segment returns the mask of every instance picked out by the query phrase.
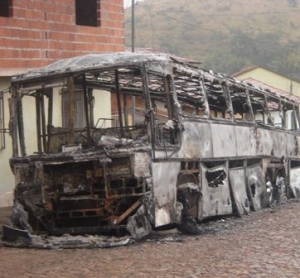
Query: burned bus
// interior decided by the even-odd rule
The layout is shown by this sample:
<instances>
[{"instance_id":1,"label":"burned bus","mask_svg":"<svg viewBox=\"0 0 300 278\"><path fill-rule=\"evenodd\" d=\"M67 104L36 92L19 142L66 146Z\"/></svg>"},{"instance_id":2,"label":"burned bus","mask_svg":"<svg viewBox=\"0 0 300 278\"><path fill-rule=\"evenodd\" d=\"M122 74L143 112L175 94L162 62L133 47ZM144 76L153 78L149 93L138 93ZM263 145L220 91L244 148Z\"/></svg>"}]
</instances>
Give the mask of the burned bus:
<instances>
[{"instance_id":1,"label":"burned bus","mask_svg":"<svg viewBox=\"0 0 300 278\"><path fill-rule=\"evenodd\" d=\"M158 54L118 53L108 53L83 56L59 61L45 67L12 77L10 108L10 130L13 146L13 155L9 162L15 177L15 195L12 217L13 227L34 233L54 235L71 234L107 234L122 230L128 231L134 238L140 238L150 233L151 229L173 225L184 225L187 219L197 222L215 216L236 214L240 215L266 207L275 199L298 196L300 187L299 126L299 107L297 101L214 72L208 71L170 56Z\"/></svg>"}]
</instances>

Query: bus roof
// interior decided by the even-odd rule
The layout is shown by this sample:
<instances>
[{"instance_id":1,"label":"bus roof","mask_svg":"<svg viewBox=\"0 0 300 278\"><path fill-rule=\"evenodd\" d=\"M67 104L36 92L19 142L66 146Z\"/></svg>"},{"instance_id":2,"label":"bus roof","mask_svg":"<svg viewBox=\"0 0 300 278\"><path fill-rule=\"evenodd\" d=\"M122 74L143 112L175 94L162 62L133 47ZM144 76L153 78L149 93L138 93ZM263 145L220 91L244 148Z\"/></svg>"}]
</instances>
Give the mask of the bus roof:
<instances>
[{"instance_id":1,"label":"bus roof","mask_svg":"<svg viewBox=\"0 0 300 278\"><path fill-rule=\"evenodd\" d=\"M162 64L168 64L171 60L171 56L165 54L143 53L119 52L113 53L95 53L82 56L73 57L73 58L59 60L53 63L46 66L29 71L22 74L16 75L12 77L12 83L46 78L47 77L55 77L55 76L92 70L115 66L117 67L122 66L134 65L141 66L145 62L152 61L156 61Z\"/></svg>"}]
</instances>

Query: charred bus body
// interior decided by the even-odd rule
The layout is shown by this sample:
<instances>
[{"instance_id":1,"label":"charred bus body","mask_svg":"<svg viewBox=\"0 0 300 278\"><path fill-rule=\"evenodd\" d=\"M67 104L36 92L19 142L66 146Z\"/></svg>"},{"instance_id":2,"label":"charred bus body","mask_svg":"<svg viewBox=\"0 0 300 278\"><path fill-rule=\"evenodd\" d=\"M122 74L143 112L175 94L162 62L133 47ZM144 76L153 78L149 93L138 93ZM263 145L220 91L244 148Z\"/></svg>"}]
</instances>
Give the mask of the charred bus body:
<instances>
[{"instance_id":1,"label":"charred bus body","mask_svg":"<svg viewBox=\"0 0 300 278\"><path fill-rule=\"evenodd\" d=\"M14 77L12 83L10 106L11 115L10 130L13 141L13 156L10 161L16 182L12 221L15 228L26 229L33 233L62 234L111 233L114 229L126 228L136 239L145 236L154 228L172 224L184 224L186 219L193 219L197 221L218 215L242 214L268 206L274 199L279 201L282 196L298 197L300 185L298 178L300 172L299 145L299 110L297 102L228 77L185 64L169 56L153 54L116 53L112 54L96 54L59 61L49 66Z\"/></svg>"}]
</instances>

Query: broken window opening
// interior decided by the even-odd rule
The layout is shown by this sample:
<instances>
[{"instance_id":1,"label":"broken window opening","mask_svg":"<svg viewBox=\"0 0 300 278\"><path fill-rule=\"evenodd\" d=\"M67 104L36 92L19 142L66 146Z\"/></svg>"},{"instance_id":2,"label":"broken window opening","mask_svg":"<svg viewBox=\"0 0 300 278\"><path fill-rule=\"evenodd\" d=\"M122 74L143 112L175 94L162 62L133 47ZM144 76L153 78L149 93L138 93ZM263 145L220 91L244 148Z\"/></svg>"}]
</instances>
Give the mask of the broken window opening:
<instances>
[{"instance_id":1,"label":"broken window opening","mask_svg":"<svg viewBox=\"0 0 300 278\"><path fill-rule=\"evenodd\" d=\"M285 129L293 131L294 130L299 130L299 117L297 112L298 108L296 109L294 105L288 102L284 102L282 103L283 109L283 117L285 125Z\"/></svg>"},{"instance_id":2,"label":"broken window opening","mask_svg":"<svg viewBox=\"0 0 300 278\"><path fill-rule=\"evenodd\" d=\"M222 185L224 185L224 181L227 177L227 176L226 172L222 169L217 169L215 170L208 170L205 172L205 176L208 183L208 186L212 188L216 188Z\"/></svg>"},{"instance_id":3,"label":"broken window opening","mask_svg":"<svg viewBox=\"0 0 300 278\"><path fill-rule=\"evenodd\" d=\"M295 160L291 160L290 167L293 168L300 168L300 161Z\"/></svg>"},{"instance_id":4,"label":"broken window opening","mask_svg":"<svg viewBox=\"0 0 300 278\"><path fill-rule=\"evenodd\" d=\"M239 168L244 166L244 160L230 160L229 163L229 167L230 169L235 168Z\"/></svg>"},{"instance_id":5,"label":"broken window opening","mask_svg":"<svg viewBox=\"0 0 300 278\"><path fill-rule=\"evenodd\" d=\"M230 104L226 95L226 91L223 85L219 79L212 75L205 74L203 77L204 86L208 102L210 112L210 116L215 119L233 120L232 119L232 113L230 108Z\"/></svg>"},{"instance_id":6,"label":"broken window opening","mask_svg":"<svg viewBox=\"0 0 300 278\"><path fill-rule=\"evenodd\" d=\"M91 0L85 1L87 0L75 0L76 21L76 25L80 25L96 27L100 26L100 0Z\"/></svg>"},{"instance_id":7,"label":"broken window opening","mask_svg":"<svg viewBox=\"0 0 300 278\"><path fill-rule=\"evenodd\" d=\"M171 92L171 80L170 76L157 75L157 73L149 72L148 75L148 83L150 95L151 102L151 106L153 113L154 117L155 135L155 142L157 146L165 147L169 146L173 146L179 143L179 131L176 118L175 119L174 102Z\"/></svg>"},{"instance_id":8,"label":"broken window opening","mask_svg":"<svg viewBox=\"0 0 300 278\"><path fill-rule=\"evenodd\" d=\"M256 122L261 124L274 126L274 124L270 113L267 104L266 98L264 94L251 90L249 90L249 95L251 102L252 108Z\"/></svg>"},{"instance_id":9,"label":"broken window opening","mask_svg":"<svg viewBox=\"0 0 300 278\"><path fill-rule=\"evenodd\" d=\"M283 113L281 103L279 99L272 97L268 96L266 97L267 105L268 109L273 122L275 127L284 128L285 126Z\"/></svg>"},{"instance_id":10,"label":"broken window opening","mask_svg":"<svg viewBox=\"0 0 300 278\"><path fill-rule=\"evenodd\" d=\"M0 17L9 17L11 16L12 2L11 0L1 0L0 3Z\"/></svg>"},{"instance_id":11,"label":"broken window opening","mask_svg":"<svg viewBox=\"0 0 300 278\"><path fill-rule=\"evenodd\" d=\"M261 160L259 159L247 159L247 166L251 166L258 165L260 166L261 164Z\"/></svg>"},{"instance_id":12,"label":"broken window opening","mask_svg":"<svg viewBox=\"0 0 300 278\"><path fill-rule=\"evenodd\" d=\"M5 149L5 121L4 104L4 93L2 92L0 92L0 150Z\"/></svg>"},{"instance_id":13,"label":"broken window opening","mask_svg":"<svg viewBox=\"0 0 300 278\"><path fill-rule=\"evenodd\" d=\"M237 85L233 84L228 86L229 94L231 98L232 106L233 110L234 118L236 121L247 122L253 121L253 115L250 102L249 101L248 93L246 88L235 86Z\"/></svg>"},{"instance_id":14,"label":"broken window opening","mask_svg":"<svg viewBox=\"0 0 300 278\"><path fill-rule=\"evenodd\" d=\"M173 72L174 76L174 83L177 96L179 103L180 103L183 116L191 117L198 116L203 117L207 117L208 113L206 106L206 98L201 85L200 81L200 77L197 75L192 75L185 72L181 72L177 69L175 67Z\"/></svg>"}]
</instances>

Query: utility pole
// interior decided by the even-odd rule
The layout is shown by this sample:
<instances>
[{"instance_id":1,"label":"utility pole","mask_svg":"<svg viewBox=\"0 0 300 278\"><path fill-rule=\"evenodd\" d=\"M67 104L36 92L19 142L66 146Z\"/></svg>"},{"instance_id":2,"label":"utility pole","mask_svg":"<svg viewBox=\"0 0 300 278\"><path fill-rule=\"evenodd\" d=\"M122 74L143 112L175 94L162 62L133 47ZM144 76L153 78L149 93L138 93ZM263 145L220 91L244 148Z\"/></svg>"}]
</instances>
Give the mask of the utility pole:
<instances>
[{"instance_id":1,"label":"utility pole","mask_svg":"<svg viewBox=\"0 0 300 278\"><path fill-rule=\"evenodd\" d=\"M134 54L135 50L135 0L132 0L132 51ZM132 125L135 125L135 119L136 101L135 96L132 96Z\"/></svg>"},{"instance_id":2,"label":"utility pole","mask_svg":"<svg viewBox=\"0 0 300 278\"><path fill-rule=\"evenodd\" d=\"M132 52L135 52L135 0L132 0Z\"/></svg>"}]
</instances>

